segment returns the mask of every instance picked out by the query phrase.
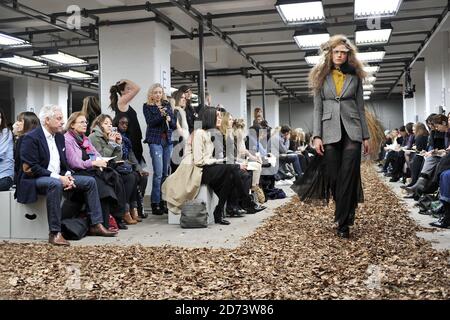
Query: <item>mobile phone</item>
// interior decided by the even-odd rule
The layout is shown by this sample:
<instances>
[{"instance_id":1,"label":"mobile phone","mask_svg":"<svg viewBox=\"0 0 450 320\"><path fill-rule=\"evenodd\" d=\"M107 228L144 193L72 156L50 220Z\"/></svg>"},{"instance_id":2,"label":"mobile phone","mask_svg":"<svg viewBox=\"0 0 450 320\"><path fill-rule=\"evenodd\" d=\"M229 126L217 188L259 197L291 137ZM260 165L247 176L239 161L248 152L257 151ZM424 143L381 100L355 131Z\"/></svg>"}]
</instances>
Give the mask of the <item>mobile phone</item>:
<instances>
[{"instance_id":1,"label":"mobile phone","mask_svg":"<svg viewBox=\"0 0 450 320\"><path fill-rule=\"evenodd\" d=\"M117 127L112 127L112 131L113 133L117 133L118 131L117 132Z\"/></svg>"}]
</instances>

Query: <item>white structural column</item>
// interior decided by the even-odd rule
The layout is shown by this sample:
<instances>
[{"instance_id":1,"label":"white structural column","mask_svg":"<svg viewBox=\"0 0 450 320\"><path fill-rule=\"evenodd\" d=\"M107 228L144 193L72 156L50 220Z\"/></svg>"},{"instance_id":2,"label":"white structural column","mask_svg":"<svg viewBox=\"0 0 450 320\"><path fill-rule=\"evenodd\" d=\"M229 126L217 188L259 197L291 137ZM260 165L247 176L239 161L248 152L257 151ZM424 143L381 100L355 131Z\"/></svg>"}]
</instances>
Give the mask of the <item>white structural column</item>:
<instances>
[{"instance_id":1,"label":"white structural column","mask_svg":"<svg viewBox=\"0 0 450 320\"><path fill-rule=\"evenodd\" d=\"M266 111L265 112L265 117L270 127L274 128L281 125L279 121L280 117L279 116L279 97L275 95L266 95L265 100ZM253 116L253 112L256 107L262 107L262 96L255 96L251 98L251 123L254 119Z\"/></svg>"},{"instance_id":2,"label":"white structural column","mask_svg":"<svg viewBox=\"0 0 450 320\"><path fill-rule=\"evenodd\" d=\"M240 118L247 119L247 100L246 95L247 79L243 76L237 75L235 76L209 76L207 79L207 91L210 93L212 106L216 106L220 103L229 112L233 115L234 118Z\"/></svg>"},{"instance_id":3,"label":"white structural column","mask_svg":"<svg viewBox=\"0 0 450 320\"><path fill-rule=\"evenodd\" d=\"M68 85L63 83L54 82L46 80L27 77L14 77L14 91L13 93L15 102L14 107L14 112L16 115L25 111L31 111L38 114L41 108L46 105L57 105L61 107L66 120L68 116L67 111L68 89Z\"/></svg>"},{"instance_id":4,"label":"white structural column","mask_svg":"<svg viewBox=\"0 0 450 320\"><path fill-rule=\"evenodd\" d=\"M147 99L147 92L150 86L155 83L159 83L164 86L166 94L170 94L170 58L171 52L170 33L165 26L154 22L139 23L126 25L103 26L99 28L99 42L100 62L99 69L100 75L101 101L102 111L108 112L110 89L111 86L121 79L130 79L141 87L141 91L133 100L131 104L138 114L142 129L145 130L145 123L142 111L142 105Z\"/></svg>"},{"instance_id":5,"label":"white structural column","mask_svg":"<svg viewBox=\"0 0 450 320\"><path fill-rule=\"evenodd\" d=\"M403 98L403 120L405 124L409 122L414 122L414 123L418 121L423 122L427 116L426 111L425 92L425 88L424 67L425 65L423 61L416 62L411 70L411 85L415 85L415 90L414 97L407 99Z\"/></svg>"},{"instance_id":6,"label":"white structural column","mask_svg":"<svg viewBox=\"0 0 450 320\"><path fill-rule=\"evenodd\" d=\"M112 114L109 108L110 100L110 87L121 79L129 79L139 85L141 89L137 96L129 104L136 110L140 126L144 137L147 127L142 109L143 105L147 100L147 94L150 87L155 83L160 83L164 88L165 94L170 94L171 81L170 76L171 35L169 30L163 25L153 22L140 23L125 25L103 26L99 28L99 46L100 62L99 66L101 91L100 95L102 112ZM144 157L148 166L147 170L152 174L151 162L148 145L144 144ZM151 181L147 189L147 194L151 188Z\"/></svg>"},{"instance_id":7,"label":"white structural column","mask_svg":"<svg viewBox=\"0 0 450 320\"><path fill-rule=\"evenodd\" d=\"M446 79L447 75L446 64L448 67L448 32L439 32L432 40L424 54L425 62L425 97L426 105L425 112L427 115L434 112L435 113L439 111L439 106L446 104Z\"/></svg>"}]
</instances>

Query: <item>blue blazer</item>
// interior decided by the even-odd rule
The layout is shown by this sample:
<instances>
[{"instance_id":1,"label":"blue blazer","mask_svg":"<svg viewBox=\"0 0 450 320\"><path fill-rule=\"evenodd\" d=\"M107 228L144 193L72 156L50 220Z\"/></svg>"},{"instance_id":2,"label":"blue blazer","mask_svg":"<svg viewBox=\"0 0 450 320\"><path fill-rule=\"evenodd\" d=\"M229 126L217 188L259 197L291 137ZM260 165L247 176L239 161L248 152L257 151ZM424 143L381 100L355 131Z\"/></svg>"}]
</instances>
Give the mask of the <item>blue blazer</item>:
<instances>
[{"instance_id":1,"label":"blue blazer","mask_svg":"<svg viewBox=\"0 0 450 320\"><path fill-rule=\"evenodd\" d=\"M153 144L161 144L161 137L163 132L167 132L167 140L168 144L172 144L172 133L176 128L176 119L173 113L171 105L167 101L163 101L163 105L167 114L170 116L171 120L169 123L166 123L165 119L162 117L158 107L155 105L148 105L146 102L143 106L143 111L145 119L147 124L146 135L144 143Z\"/></svg>"},{"instance_id":2,"label":"blue blazer","mask_svg":"<svg viewBox=\"0 0 450 320\"><path fill-rule=\"evenodd\" d=\"M18 202L24 204L36 202L38 193L36 186L36 179L42 177L48 177L52 174L48 169L50 158L50 154L46 138L42 128L38 127L23 136L19 151L20 153L19 157L20 161L16 192L15 196ZM65 140L63 134L59 133L55 135L55 140L59 154L61 171L63 176L65 172L70 171L65 154ZM26 172L24 172L24 163L27 168Z\"/></svg>"}]
</instances>

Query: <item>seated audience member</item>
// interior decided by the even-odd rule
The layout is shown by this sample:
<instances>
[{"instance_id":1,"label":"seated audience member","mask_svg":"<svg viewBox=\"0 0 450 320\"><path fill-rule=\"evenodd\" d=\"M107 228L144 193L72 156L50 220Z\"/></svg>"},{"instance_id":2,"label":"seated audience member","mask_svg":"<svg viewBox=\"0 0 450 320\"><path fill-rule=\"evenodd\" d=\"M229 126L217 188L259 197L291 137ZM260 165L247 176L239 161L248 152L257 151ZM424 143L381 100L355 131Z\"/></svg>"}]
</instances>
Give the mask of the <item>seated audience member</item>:
<instances>
[{"instance_id":1,"label":"seated audience member","mask_svg":"<svg viewBox=\"0 0 450 320\"><path fill-rule=\"evenodd\" d=\"M131 142L128 136L129 119L123 115L118 121L118 128L119 132L122 136L122 159L132 165L133 169L137 174L138 185L137 196L137 206L139 217L146 218L147 216L144 211L143 205L143 201L145 192L147 186L149 173L142 168L137 158L134 153Z\"/></svg>"},{"instance_id":2,"label":"seated audience member","mask_svg":"<svg viewBox=\"0 0 450 320\"><path fill-rule=\"evenodd\" d=\"M87 127L87 120L84 114L80 112L75 112L69 117L66 127L65 139L66 149L65 153L69 167L79 175L91 176L95 178L99 194L103 215L103 225L107 228L113 228L109 224L109 215L114 217L120 229L126 229L123 220L125 212L124 199L124 187L120 180L120 176L114 172L111 168L107 168L107 161L103 160L101 156L85 134Z\"/></svg>"},{"instance_id":3,"label":"seated audience member","mask_svg":"<svg viewBox=\"0 0 450 320\"><path fill-rule=\"evenodd\" d=\"M189 131L189 127L187 122L186 109L186 102L185 93L181 91L174 92L175 101L174 112L174 116L176 120L176 130L174 130L172 134L173 146L173 151L171 159L171 173L175 172L184 155L184 149L188 140L190 135Z\"/></svg>"},{"instance_id":4,"label":"seated audience member","mask_svg":"<svg viewBox=\"0 0 450 320\"><path fill-rule=\"evenodd\" d=\"M20 161L21 163L20 154L20 150L22 141L25 134L34 129L40 126L40 121L36 114L32 112L22 112L17 116L17 120L13 127L14 127L15 142L14 157L14 184L17 185L17 175L20 169Z\"/></svg>"},{"instance_id":5,"label":"seated audience member","mask_svg":"<svg viewBox=\"0 0 450 320\"><path fill-rule=\"evenodd\" d=\"M49 240L50 244L68 246L69 242L61 235L61 202L63 191L70 190L77 192L83 192L89 209L89 216L91 224L89 234L109 237L114 236L118 233L108 231L102 224L103 220L96 182L93 177L72 175L65 157L65 141L62 133L64 121L61 109L57 106L45 106L40 111L39 115L41 126L31 131L24 136L20 150L21 162L17 187L17 202L25 204L36 202L38 193L46 194L47 210L50 235Z\"/></svg>"},{"instance_id":6,"label":"seated audience member","mask_svg":"<svg viewBox=\"0 0 450 320\"><path fill-rule=\"evenodd\" d=\"M289 126L285 125L280 128L280 134L275 136L275 138L278 138L280 168L284 163L292 163L295 171L295 175L299 177L302 173L302 169L300 163L299 157L296 153L292 153L289 149L290 140L290 136L291 130Z\"/></svg>"},{"instance_id":7,"label":"seated audience member","mask_svg":"<svg viewBox=\"0 0 450 320\"><path fill-rule=\"evenodd\" d=\"M219 198L219 202L214 211L214 218L216 223L227 225L231 223L224 219L224 207L234 188L238 189L237 193L242 201L243 209L249 212L254 211L255 204L251 199L250 195L246 194L239 176L239 170L247 168L245 164L236 165L232 164L222 164L223 160L213 157L214 145L211 139L211 131L219 127L221 123L221 118L220 113L215 108L205 107L200 115L202 123L202 129L195 130L192 143L192 149L188 148L186 157L182 161L177 171L167 178L162 187L163 195L168 204L169 209L173 212L177 213L181 213L181 207L186 201L194 199L197 195L201 184L205 184L211 187Z\"/></svg>"},{"instance_id":8,"label":"seated audience member","mask_svg":"<svg viewBox=\"0 0 450 320\"><path fill-rule=\"evenodd\" d=\"M419 122L414 125L413 132L415 139L413 148L412 152L405 154L410 159L407 162L411 172L411 182L407 185L402 185L401 188L411 187L416 183L423 165L424 159L421 153L427 150L428 138L428 131L423 123Z\"/></svg>"},{"instance_id":9,"label":"seated audience member","mask_svg":"<svg viewBox=\"0 0 450 320\"><path fill-rule=\"evenodd\" d=\"M7 127L8 121L6 115L2 109L0 109L0 191L7 191L11 188L13 184L14 172L14 151L13 135L11 130Z\"/></svg>"},{"instance_id":10,"label":"seated audience member","mask_svg":"<svg viewBox=\"0 0 450 320\"><path fill-rule=\"evenodd\" d=\"M263 190L259 186L262 169L262 160L260 156L256 156L251 153L246 147L245 142L245 138L247 134L245 128L245 123L243 119L235 119L232 126L235 143L235 147L237 151L238 156L242 159L248 159L248 161L252 162L255 168L253 171L252 181L251 188L252 192L256 194L259 203L263 203L266 201Z\"/></svg>"},{"instance_id":11,"label":"seated audience member","mask_svg":"<svg viewBox=\"0 0 450 320\"><path fill-rule=\"evenodd\" d=\"M420 175L417 181L413 186L404 188L407 192L413 194L415 193L420 194L426 187L433 178L433 173L435 169L441 160L444 154L444 150L448 149L450 144L449 133L448 117L442 114L433 117L431 120L436 130L436 131L440 132L443 138L443 143L437 144L439 135L435 134L433 138L434 142L433 148L424 155L425 159Z\"/></svg>"},{"instance_id":12,"label":"seated audience member","mask_svg":"<svg viewBox=\"0 0 450 320\"><path fill-rule=\"evenodd\" d=\"M444 213L442 217L438 221L430 223L431 226L442 228L450 228L450 169L448 169L440 174L439 182L440 194L440 199L444 207Z\"/></svg>"},{"instance_id":13,"label":"seated audience member","mask_svg":"<svg viewBox=\"0 0 450 320\"><path fill-rule=\"evenodd\" d=\"M247 155L245 147L243 151L239 145L237 139L234 135L233 128L233 118L231 114L227 112L225 112L221 122L219 129L223 139L223 145L219 145L224 149L220 150L216 144L216 158L218 153L222 153L218 156L226 159L228 164L236 164L247 163L245 158ZM236 188L227 203L226 211L229 216L240 216L246 212L240 208L242 207L237 200L239 197ZM246 170L239 170L239 176L243 185L245 194L250 194L250 190L252 186L253 176L254 172ZM260 176L261 168L260 164L258 165L257 158L250 154L250 155L255 162L256 169L260 172L256 174ZM253 211L248 213L254 213L263 209L259 207ZM258 184L259 182L259 177L258 178Z\"/></svg>"},{"instance_id":14,"label":"seated audience member","mask_svg":"<svg viewBox=\"0 0 450 320\"><path fill-rule=\"evenodd\" d=\"M118 132L113 132L112 121L110 116L102 114L94 120L93 125L89 139L98 152L102 157L113 158L111 164L117 173L118 172L123 183L125 200L123 203L122 196L118 199L120 207L125 207L123 218L126 224L135 224L142 221L138 214L137 207L137 190L138 178L134 173L131 166L122 162L123 151L122 150L122 135ZM119 182L117 186L121 185Z\"/></svg>"}]
</instances>

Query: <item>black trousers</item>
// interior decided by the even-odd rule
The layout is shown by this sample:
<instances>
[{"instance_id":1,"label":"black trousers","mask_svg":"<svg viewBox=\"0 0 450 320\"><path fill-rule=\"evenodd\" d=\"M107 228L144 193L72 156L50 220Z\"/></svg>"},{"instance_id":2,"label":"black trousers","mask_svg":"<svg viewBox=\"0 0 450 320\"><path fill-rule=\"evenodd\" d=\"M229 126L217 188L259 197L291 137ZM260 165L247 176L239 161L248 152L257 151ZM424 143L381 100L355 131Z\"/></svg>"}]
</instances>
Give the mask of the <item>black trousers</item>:
<instances>
[{"instance_id":1,"label":"black trousers","mask_svg":"<svg viewBox=\"0 0 450 320\"><path fill-rule=\"evenodd\" d=\"M340 228L345 228L353 224L355 211L359 201L362 197L361 178L360 168L361 160L361 142L354 142L348 136L343 125L341 123L342 131L342 137L340 141L336 143L324 145L324 160L326 164L326 174L336 206L335 211L335 222L337 222Z\"/></svg>"},{"instance_id":2,"label":"black trousers","mask_svg":"<svg viewBox=\"0 0 450 320\"><path fill-rule=\"evenodd\" d=\"M238 187L233 188L233 192L231 193L229 198L227 201L227 208L237 208L239 205L239 200L242 199L242 194L249 195L251 187L253 174L252 175L252 171L243 171L239 169L238 174L242 184L243 190Z\"/></svg>"},{"instance_id":3,"label":"black trousers","mask_svg":"<svg viewBox=\"0 0 450 320\"><path fill-rule=\"evenodd\" d=\"M225 204L235 192L234 194L239 197L237 200L247 200L251 197L245 194L245 189L240 176L240 169L239 165L231 164L215 164L213 165L208 165L203 167L202 178L201 183L210 186L219 198L219 201L217 206L219 209L223 209Z\"/></svg>"}]
</instances>

